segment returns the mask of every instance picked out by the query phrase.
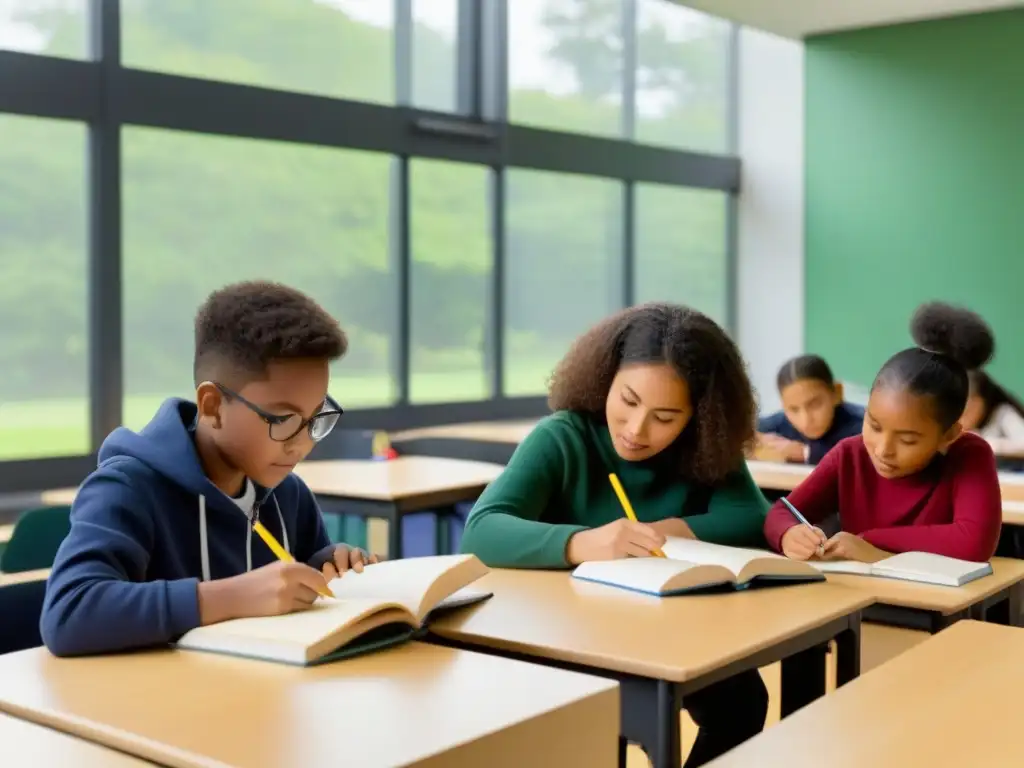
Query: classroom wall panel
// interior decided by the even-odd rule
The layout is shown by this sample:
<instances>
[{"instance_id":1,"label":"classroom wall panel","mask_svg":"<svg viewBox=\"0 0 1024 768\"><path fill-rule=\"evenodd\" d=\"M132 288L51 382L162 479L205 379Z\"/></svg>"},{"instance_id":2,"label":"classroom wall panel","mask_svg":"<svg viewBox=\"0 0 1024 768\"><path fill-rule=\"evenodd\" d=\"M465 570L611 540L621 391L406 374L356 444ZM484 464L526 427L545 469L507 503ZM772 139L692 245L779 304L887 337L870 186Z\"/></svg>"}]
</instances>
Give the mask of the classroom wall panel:
<instances>
[{"instance_id":1,"label":"classroom wall panel","mask_svg":"<svg viewBox=\"0 0 1024 768\"><path fill-rule=\"evenodd\" d=\"M737 221L737 313L738 341L748 362L762 411L774 410L779 406L774 381L780 363L803 350L804 200L804 56L802 43L744 27L739 38L739 71L738 150L743 162Z\"/></svg>"},{"instance_id":2,"label":"classroom wall panel","mask_svg":"<svg viewBox=\"0 0 1024 768\"><path fill-rule=\"evenodd\" d=\"M998 349L992 372L1016 390L1024 390L1024 344L1020 340L1021 297L1024 292L1024 9L815 37L806 42L806 349L826 355L840 376L867 384L888 355L910 344L908 321L920 301L937 298L964 303L981 312L996 330Z\"/></svg>"}]
</instances>

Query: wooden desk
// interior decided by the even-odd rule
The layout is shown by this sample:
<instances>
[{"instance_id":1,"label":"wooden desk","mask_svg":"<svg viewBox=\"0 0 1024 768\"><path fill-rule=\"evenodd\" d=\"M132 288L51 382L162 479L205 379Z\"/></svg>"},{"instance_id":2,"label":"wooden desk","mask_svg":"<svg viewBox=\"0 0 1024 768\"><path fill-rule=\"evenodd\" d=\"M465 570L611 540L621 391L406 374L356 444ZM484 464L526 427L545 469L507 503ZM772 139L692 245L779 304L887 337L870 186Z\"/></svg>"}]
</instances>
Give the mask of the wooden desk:
<instances>
[{"instance_id":1,"label":"wooden desk","mask_svg":"<svg viewBox=\"0 0 1024 768\"><path fill-rule=\"evenodd\" d=\"M40 569L36 570L11 573L4 573L0 572L0 587L34 581L44 581L49 577L50 569Z\"/></svg>"},{"instance_id":2,"label":"wooden desk","mask_svg":"<svg viewBox=\"0 0 1024 768\"><path fill-rule=\"evenodd\" d=\"M4 764L14 768L22 766L35 766L42 768L146 768L155 764L40 725L4 714L0 714L0 751L5 752Z\"/></svg>"},{"instance_id":3,"label":"wooden desk","mask_svg":"<svg viewBox=\"0 0 1024 768\"><path fill-rule=\"evenodd\" d=\"M0 656L0 710L164 764L184 768L222 766L237 768L284 768L339 765L380 766L550 768L578 765L612 768L617 758L619 707L615 682L544 667L418 643L318 667L302 668L206 653L167 650L88 658L57 659L41 648Z\"/></svg>"},{"instance_id":4,"label":"wooden desk","mask_svg":"<svg viewBox=\"0 0 1024 768\"><path fill-rule=\"evenodd\" d=\"M1024 526L1024 501L1003 500L1003 524L1007 525Z\"/></svg>"},{"instance_id":5,"label":"wooden desk","mask_svg":"<svg viewBox=\"0 0 1024 768\"><path fill-rule=\"evenodd\" d=\"M5 544L10 541L10 539L13 533L14 524L8 524L0 526L0 544Z\"/></svg>"},{"instance_id":6,"label":"wooden desk","mask_svg":"<svg viewBox=\"0 0 1024 768\"><path fill-rule=\"evenodd\" d=\"M819 583L721 595L658 598L571 578L567 572L497 569L477 583L495 594L483 604L438 619L430 628L432 641L614 677L621 683L622 737L643 746L656 768L680 765L679 708L685 696L731 675L782 660L782 716L824 693L826 645L833 639L837 642L837 682L841 684L859 674L860 611L872 602L870 596L832 584Z\"/></svg>"},{"instance_id":7,"label":"wooden desk","mask_svg":"<svg viewBox=\"0 0 1024 768\"><path fill-rule=\"evenodd\" d=\"M48 490L41 493L41 503L45 506L71 506L77 494L77 487L68 487Z\"/></svg>"},{"instance_id":8,"label":"wooden desk","mask_svg":"<svg viewBox=\"0 0 1024 768\"><path fill-rule=\"evenodd\" d=\"M402 517L407 514L429 510L438 512L437 549L438 554L450 552L449 526L442 516L453 515L456 504L475 500L488 484L502 472L503 466L480 462L410 455L389 461L355 460L310 461L297 465L295 471L317 496L333 501L343 507L345 513L367 518L381 518L388 522L388 557L395 558L402 556Z\"/></svg>"},{"instance_id":9,"label":"wooden desk","mask_svg":"<svg viewBox=\"0 0 1024 768\"><path fill-rule=\"evenodd\" d=\"M817 768L824 762L831 768L907 768L911 766L1011 766L1024 764L1024 741L1019 737L1019 696L1024 687L1024 631L965 620L913 648L743 744L710 764L714 768L748 768L752 766L798 768Z\"/></svg>"},{"instance_id":10,"label":"wooden desk","mask_svg":"<svg viewBox=\"0 0 1024 768\"><path fill-rule=\"evenodd\" d=\"M755 460L748 460L747 465L757 486L763 490L788 492L792 490L813 471L814 466L799 464L770 462Z\"/></svg>"},{"instance_id":11,"label":"wooden desk","mask_svg":"<svg viewBox=\"0 0 1024 768\"><path fill-rule=\"evenodd\" d=\"M1014 626L1021 626L1024 615L1024 560L997 557L992 560L993 574L958 588L923 584L892 579L841 574L827 574L827 581L866 593L877 603L865 611L863 618L913 629L936 632L965 618L984 619L992 608L1004 604L1007 612L1006 619Z\"/></svg>"},{"instance_id":12,"label":"wooden desk","mask_svg":"<svg viewBox=\"0 0 1024 768\"><path fill-rule=\"evenodd\" d=\"M1024 501L1024 473L1018 473L1000 472L999 477L1002 497L1004 501Z\"/></svg>"},{"instance_id":13,"label":"wooden desk","mask_svg":"<svg viewBox=\"0 0 1024 768\"><path fill-rule=\"evenodd\" d=\"M469 460L477 460L506 465L517 446L536 426L538 419L515 421L475 422L440 426L394 433L389 437L397 453L406 456L430 456Z\"/></svg>"}]
</instances>

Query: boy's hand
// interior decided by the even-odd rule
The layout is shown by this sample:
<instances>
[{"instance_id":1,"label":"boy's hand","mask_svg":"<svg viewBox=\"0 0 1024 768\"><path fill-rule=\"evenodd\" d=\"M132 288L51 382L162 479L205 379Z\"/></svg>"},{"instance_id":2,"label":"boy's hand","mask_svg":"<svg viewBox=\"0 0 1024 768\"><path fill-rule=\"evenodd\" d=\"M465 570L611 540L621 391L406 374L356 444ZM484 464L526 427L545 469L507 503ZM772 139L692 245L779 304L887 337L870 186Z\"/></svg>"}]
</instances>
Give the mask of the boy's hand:
<instances>
[{"instance_id":1,"label":"boy's hand","mask_svg":"<svg viewBox=\"0 0 1024 768\"><path fill-rule=\"evenodd\" d=\"M319 595L319 591L327 591L326 581L321 573L303 563L279 561L235 577L200 583L198 591L201 624L206 625L234 618L279 615L309 608Z\"/></svg>"},{"instance_id":2,"label":"boy's hand","mask_svg":"<svg viewBox=\"0 0 1024 768\"><path fill-rule=\"evenodd\" d=\"M806 445L798 441L788 439L775 434L766 434L760 436L761 442L767 449L776 454L785 461L797 463L805 463L807 456L807 449Z\"/></svg>"},{"instance_id":3,"label":"boy's hand","mask_svg":"<svg viewBox=\"0 0 1024 768\"><path fill-rule=\"evenodd\" d=\"M377 563L380 559L375 555L369 555L360 548L351 548L343 544L338 544L334 550L333 560L328 560L322 567L322 573L325 579L329 581L342 575L350 569L358 573L362 572L365 565Z\"/></svg>"}]
</instances>

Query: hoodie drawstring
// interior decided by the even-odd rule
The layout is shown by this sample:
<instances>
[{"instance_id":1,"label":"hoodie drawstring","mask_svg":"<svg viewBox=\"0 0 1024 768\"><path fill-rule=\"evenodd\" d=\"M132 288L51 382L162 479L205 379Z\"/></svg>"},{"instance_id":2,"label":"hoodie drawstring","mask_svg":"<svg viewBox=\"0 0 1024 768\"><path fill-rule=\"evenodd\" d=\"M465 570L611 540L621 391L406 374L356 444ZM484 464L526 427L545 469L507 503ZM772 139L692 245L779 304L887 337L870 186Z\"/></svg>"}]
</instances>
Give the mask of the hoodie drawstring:
<instances>
[{"instance_id":1,"label":"hoodie drawstring","mask_svg":"<svg viewBox=\"0 0 1024 768\"><path fill-rule=\"evenodd\" d=\"M202 581L211 581L211 574L208 542L207 523L206 500L204 495L199 495L200 536ZM272 493L273 500L282 532L282 545L286 552L290 552L290 547L287 530L279 504L276 498ZM246 535L246 572L250 572L252 568L252 553L251 549L253 521L250 517Z\"/></svg>"}]
</instances>

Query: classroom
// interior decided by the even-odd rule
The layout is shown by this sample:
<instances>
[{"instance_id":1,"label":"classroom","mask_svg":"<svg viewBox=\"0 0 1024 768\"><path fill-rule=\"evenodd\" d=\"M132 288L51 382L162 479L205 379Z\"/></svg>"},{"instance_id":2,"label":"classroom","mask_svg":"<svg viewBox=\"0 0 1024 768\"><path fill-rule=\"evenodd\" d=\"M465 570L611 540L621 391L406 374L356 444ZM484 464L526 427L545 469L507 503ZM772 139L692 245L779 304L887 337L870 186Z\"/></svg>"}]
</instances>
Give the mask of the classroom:
<instances>
[{"instance_id":1,"label":"classroom","mask_svg":"<svg viewBox=\"0 0 1024 768\"><path fill-rule=\"evenodd\" d=\"M267 768L336 764L366 768L812 768L1024 765L1013 702L1024 687L1024 352L1014 333L1024 202L1024 9L1018 0L9 0L0 3L0 657L0 765Z\"/></svg>"}]
</instances>

